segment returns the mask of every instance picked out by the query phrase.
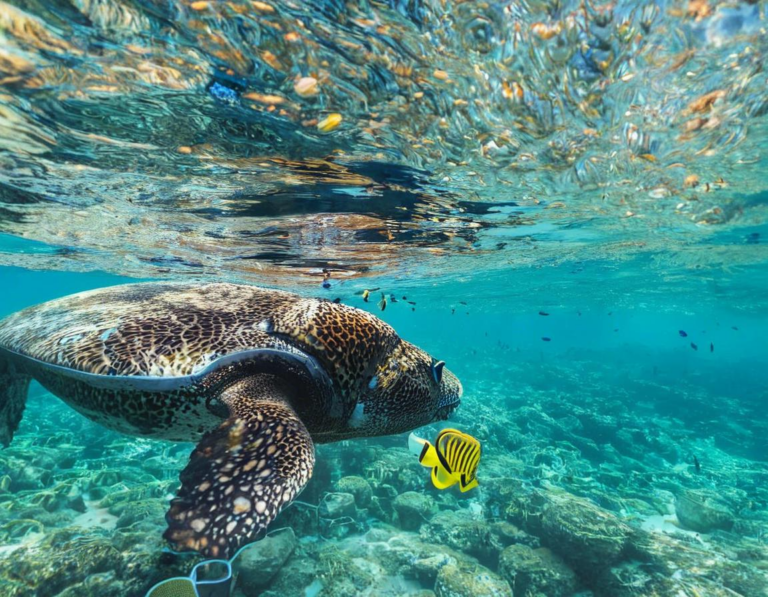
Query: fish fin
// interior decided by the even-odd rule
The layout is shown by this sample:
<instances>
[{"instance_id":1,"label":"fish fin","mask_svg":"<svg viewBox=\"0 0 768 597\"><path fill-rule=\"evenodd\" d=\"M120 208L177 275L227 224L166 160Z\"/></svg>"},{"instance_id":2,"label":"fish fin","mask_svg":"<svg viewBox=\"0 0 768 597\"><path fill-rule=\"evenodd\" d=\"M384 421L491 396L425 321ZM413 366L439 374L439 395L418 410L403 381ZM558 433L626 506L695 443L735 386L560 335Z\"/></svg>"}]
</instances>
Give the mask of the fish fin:
<instances>
[{"instance_id":1,"label":"fish fin","mask_svg":"<svg viewBox=\"0 0 768 597\"><path fill-rule=\"evenodd\" d=\"M418 457L421 463L421 457L424 450L424 446L429 444L428 441L417 436L413 433L410 433L408 440L408 448L411 453Z\"/></svg>"},{"instance_id":2,"label":"fish fin","mask_svg":"<svg viewBox=\"0 0 768 597\"><path fill-rule=\"evenodd\" d=\"M419 461L423 466L432 467L440 466L440 461L435 447L429 442L425 440L422 440L424 443L421 451L419 455Z\"/></svg>"},{"instance_id":3,"label":"fish fin","mask_svg":"<svg viewBox=\"0 0 768 597\"><path fill-rule=\"evenodd\" d=\"M180 551L196 551L209 558L231 558L242 547L261 535L277 514L299 494L310 478L314 464L314 446L308 431L291 407L284 401L279 400L279 392L270 392L250 378L248 382L237 384L222 396L222 401L230 407L230 417L217 428L205 435L191 455L189 463L180 475L181 486L166 516L168 527L164 535L174 549Z\"/></svg>"},{"instance_id":4,"label":"fish fin","mask_svg":"<svg viewBox=\"0 0 768 597\"><path fill-rule=\"evenodd\" d=\"M434 486L438 489L442 490L452 486L458 481L455 476L449 473L441 466L435 466L432 470L431 478Z\"/></svg>"},{"instance_id":5,"label":"fish fin","mask_svg":"<svg viewBox=\"0 0 768 597\"><path fill-rule=\"evenodd\" d=\"M31 377L17 370L16 366L9 360L0 358L0 444L7 447L12 440L14 434L20 424L26 404L28 389Z\"/></svg>"},{"instance_id":6,"label":"fish fin","mask_svg":"<svg viewBox=\"0 0 768 597\"><path fill-rule=\"evenodd\" d=\"M462 493L470 490L478 486L479 483L476 477L470 478L472 479L467 479L467 475L463 474L462 473L460 481L460 489Z\"/></svg>"}]
</instances>

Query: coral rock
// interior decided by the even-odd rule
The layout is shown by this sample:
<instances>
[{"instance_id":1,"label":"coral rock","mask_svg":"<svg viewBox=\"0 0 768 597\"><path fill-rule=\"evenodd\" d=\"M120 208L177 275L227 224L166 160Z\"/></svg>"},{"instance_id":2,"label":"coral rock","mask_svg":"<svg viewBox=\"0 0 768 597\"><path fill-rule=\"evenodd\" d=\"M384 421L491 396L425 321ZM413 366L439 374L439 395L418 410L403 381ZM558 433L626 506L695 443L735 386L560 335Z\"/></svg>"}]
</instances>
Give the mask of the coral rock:
<instances>
[{"instance_id":1,"label":"coral rock","mask_svg":"<svg viewBox=\"0 0 768 597\"><path fill-rule=\"evenodd\" d=\"M398 496L394 501L394 507L398 515L400 523L400 527L405 530L417 530L434 515L436 508L434 501L430 496L417 492L409 491Z\"/></svg>"},{"instance_id":2,"label":"coral rock","mask_svg":"<svg viewBox=\"0 0 768 597\"><path fill-rule=\"evenodd\" d=\"M287 528L265 538L245 548L236 561L239 572L238 577L238 586L246 597L259 594L257 590L267 586L294 551L297 544L297 539L292 529Z\"/></svg>"},{"instance_id":3,"label":"coral rock","mask_svg":"<svg viewBox=\"0 0 768 597\"><path fill-rule=\"evenodd\" d=\"M444 545L476 557L483 563L494 566L503 547L499 542L499 537L485 520L475 518L467 509L454 512L450 511L440 512L427 524L422 527L420 534L423 541L435 544Z\"/></svg>"},{"instance_id":4,"label":"coral rock","mask_svg":"<svg viewBox=\"0 0 768 597\"><path fill-rule=\"evenodd\" d=\"M704 490L689 490L681 493L677 496L675 503L675 510L678 519L683 526L694 531L706 533L716 529L730 530L734 523L734 514L722 498L715 492Z\"/></svg>"},{"instance_id":5,"label":"coral rock","mask_svg":"<svg viewBox=\"0 0 768 597\"><path fill-rule=\"evenodd\" d=\"M533 549L525 545L513 545L506 548L501 554L499 561L499 574L507 580L512 588L515 597L529 597L539 594L549 597L568 597L576 590L577 580L575 573L564 563L562 559L546 548Z\"/></svg>"},{"instance_id":6,"label":"coral rock","mask_svg":"<svg viewBox=\"0 0 768 597\"><path fill-rule=\"evenodd\" d=\"M355 499L351 493L328 493L320 503L318 513L321 518L330 519L336 519L347 516L352 517L356 516Z\"/></svg>"},{"instance_id":7,"label":"coral rock","mask_svg":"<svg viewBox=\"0 0 768 597\"><path fill-rule=\"evenodd\" d=\"M600 508L589 501L569 494L556 494L548 496L548 502L542 511L541 528L543 543L559 553L564 558L580 569L589 570L604 568L618 561L633 530L623 523L614 515Z\"/></svg>"},{"instance_id":8,"label":"coral rock","mask_svg":"<svg viewBox=\"0 0 768 597\"><path fill-rule=\"evenodd\" d=\"M436 597L514 597L508 582L486 568L478 565L471 565L459 566L450 565L442 567L438 574L435 586Z\"/></svg>"},{"instance_id":9,"label":"coral rock","mask_svg":"<svg viewBox=\"0 0 768 597\"><path fill-rule=\"evenodd\" d=\"M360 508L366 508L370 504L373 492L370 483L362 477L358 476L347 476L340 479L336 484L336 488L338 492L353 494L356 505Z\"/></svg>"}]
</instances>

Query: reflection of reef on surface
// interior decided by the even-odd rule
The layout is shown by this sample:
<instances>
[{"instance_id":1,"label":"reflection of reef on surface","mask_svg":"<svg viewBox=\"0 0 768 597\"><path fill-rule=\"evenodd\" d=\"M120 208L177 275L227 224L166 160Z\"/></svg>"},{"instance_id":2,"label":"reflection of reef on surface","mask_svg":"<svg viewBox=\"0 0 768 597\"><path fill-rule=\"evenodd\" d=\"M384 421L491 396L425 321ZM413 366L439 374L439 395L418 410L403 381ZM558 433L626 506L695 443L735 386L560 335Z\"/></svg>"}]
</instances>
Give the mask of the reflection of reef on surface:
<instances>
[{"instance_id":1,"label":"reflection of reef on surface","mask_svg":"<svg viewBox=\"0 0 768 597\"><path fill-rule=\"evenodd\" d=\"M593 594L597 596L759 595L768 590L767 466L747 458L765 452L766 423L753 416L748 405L733 405L728 398L704 395L696 382L677 379L672 386L663 372L651 381L634 381L599 361L505 362L503 378L493 378L496 364L485 364L464 384L473 390L453 424L483 442L479 489L467 493L436 491L400 436L319 446L315 476L297 503L281 514L266 539L246 549L236 562L236 596L366 595L513 596ZM29 411L12 446L0 453L3 475L0 481L0 587L4 594L21 597L32 588L42 597L89 595L141 596L154 582L189 571L197 558L161 558L163 515L191 446L130 439L102 430L44 394L30 398ZM715 428L702 413L718 412L728 423ZM693 451L703 463L698 473L690 455ZM420 432L431 437L437 427L428 427ZM502 381L515 378L514 389Z\"/></svg>"},{"instance_id":2,"label":"reflection of reef on surface","mask_svg":"<svg viewBox=\"0 0 768 597\"><path fill-rule=\"evenodd\" d=\"M436 0L385 3L205 1L61 3L32 1L0 4L0 101L0 232L45 243L54 256L39 255L35 267L103 270L137 276L228 274L243 280L291 283L326 266L347 277L407 271L426 262L436 270L462 275L475 270L480 255L486 268L544 266L583 259L614 259L675 249L658 267L716 268L708 242L718 229L730 231L765 221L765 179L757 175L766 131L764 6L758 3L658 7L625 1L596 7L580 2L471 3ZM748 265L762 262L759 251L741 241L717 243L717 260ZM0 251L0 263L28 266L28 256ZM588 224L590 247L569 256Z\"/></svg>"}]
</instances>

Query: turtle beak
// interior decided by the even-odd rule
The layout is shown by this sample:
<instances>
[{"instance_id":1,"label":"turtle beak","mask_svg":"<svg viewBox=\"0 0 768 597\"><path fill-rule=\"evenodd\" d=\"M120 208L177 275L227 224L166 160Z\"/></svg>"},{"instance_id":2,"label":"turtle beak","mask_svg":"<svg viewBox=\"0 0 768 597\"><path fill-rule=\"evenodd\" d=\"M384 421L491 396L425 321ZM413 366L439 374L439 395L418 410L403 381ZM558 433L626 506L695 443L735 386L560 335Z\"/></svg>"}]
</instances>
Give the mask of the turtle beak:
<instances>
[{"instance_id":1,"label":"turtle beak","mask_svg":"<svg viewBox=\"0 0 768 597\"><path fill-rule=\"evenodd\" d=\"M434 416L433 421L442 421L447 420L452 413L457 409L461 401L459 397L456 397L450 400L441 401L439 404Z\"/></svg>"},{"instance_id":2,"label":"turtle beak","mask_svg":"<svg viewBox=\"0 0 768 597\"><path fill-rule=\"evenodd\" d=\"M438 402L434 420L446 420L450 415L459 406L463 392L463 388L459 380L450 372L446 370L443 373L441 383L441 393Z\"/></svg>"}]
</instances>

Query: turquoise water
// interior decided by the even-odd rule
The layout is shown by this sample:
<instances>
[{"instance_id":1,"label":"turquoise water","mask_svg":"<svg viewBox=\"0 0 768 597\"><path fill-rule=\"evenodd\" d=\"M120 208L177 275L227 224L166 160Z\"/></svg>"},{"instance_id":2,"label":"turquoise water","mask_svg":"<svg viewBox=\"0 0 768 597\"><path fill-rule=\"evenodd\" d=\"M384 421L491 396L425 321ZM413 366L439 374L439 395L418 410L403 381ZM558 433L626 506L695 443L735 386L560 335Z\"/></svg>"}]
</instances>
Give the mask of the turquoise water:
<instances>
[{"instance_id":1,"label":"turquoise water","mask_svg":"<svg viewBox=\"0 0 768 597\"><path fill-rule=\"evenodd\" d=\"M464 384L462 404L449 420L415 431L430 442L448 425L482 442L478 489L438 491L408 447L408 433L318 446L314 474L301 496L272 523L268 537L246 548L231 566L235 575L221 594L285 596L694 596L768 595L768 214L765 3L509 2L71 2L0 1L0 317L72 293L136 281L234 282L288 290L365 309L449 367ZM170 554L162 538L167 510L193 446L124 436L90 422L33 382L23 419L11 445L0 452L0 596L143 596L157 582L190 574L200 556Z\"/></svg>"}]
</instances>

